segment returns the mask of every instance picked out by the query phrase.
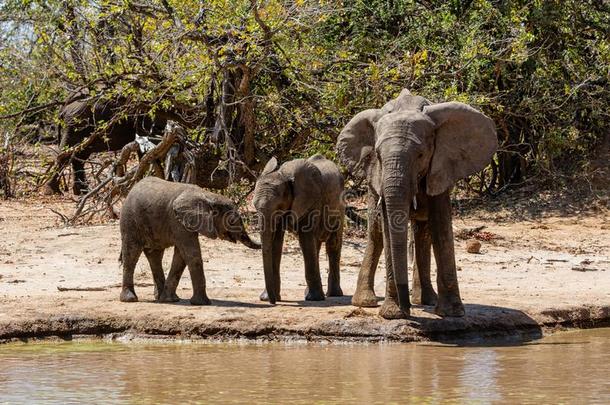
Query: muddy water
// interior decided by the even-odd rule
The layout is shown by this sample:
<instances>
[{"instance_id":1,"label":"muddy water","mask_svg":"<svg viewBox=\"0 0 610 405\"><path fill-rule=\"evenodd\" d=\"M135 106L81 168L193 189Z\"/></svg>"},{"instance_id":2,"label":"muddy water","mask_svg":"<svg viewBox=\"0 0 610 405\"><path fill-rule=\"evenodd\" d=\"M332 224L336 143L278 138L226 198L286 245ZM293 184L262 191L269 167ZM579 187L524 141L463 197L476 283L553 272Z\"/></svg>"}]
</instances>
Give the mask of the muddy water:
<instances>
[{"instance_id":1,"label":"muddy water","mask_svg":"<svg viewBox=\"0 0 610 405\"><path fill-rule=\"evenodd\" d=\"M16 344L0 346L0 403L133 403L232 402L277 403L346 402L455 403L610 403L610 329L561 333L526 345L505 347L461 347L424 344L385 344L357 345L281 344L246 345L212 344L156 344L84 343Z\"/></svg>"}]
</instances>

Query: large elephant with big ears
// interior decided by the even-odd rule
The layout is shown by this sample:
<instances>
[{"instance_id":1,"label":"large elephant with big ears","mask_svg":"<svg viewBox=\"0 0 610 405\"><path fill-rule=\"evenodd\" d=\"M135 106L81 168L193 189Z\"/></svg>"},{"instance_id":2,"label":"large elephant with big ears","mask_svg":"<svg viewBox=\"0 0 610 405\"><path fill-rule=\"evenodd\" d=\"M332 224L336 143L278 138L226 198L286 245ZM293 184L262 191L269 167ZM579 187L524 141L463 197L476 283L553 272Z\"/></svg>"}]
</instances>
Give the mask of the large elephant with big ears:
<instances>
[{"instance_id":1,"label":"large elephant with big ears","mask_svg":"<svg viewBox=\"0 0 610 405\"><path fill-rule=\"evenodd\" d=\"M368 292L372 294L372 279L382 247L375 240L375 226L381 234L386 261L386 296L380 311L381 316L388 319L403 318L410 316L411 301L409 296L407 263L408 221L417 226L414 230L416 267L419 267L416 303L436 303L435 312L442 316L464 316L464 309L458 288L452 229L450 191L455 182L481 170L487 165L498 147L494 122L482 113L464 103L450 102L434 104L422 97L413 96L406 88L398 97L379 109L370 109L360 112L350 120L338 137L337 152L340 159L353 174L366 176L369 188L369 213L381 210L381 227L369 221L369 242L353 301L359 300ZM432 288L429 275L430 257L430 244L433 249L437 265L437 279L438 297Z\"/></svg>"}]
</instances>

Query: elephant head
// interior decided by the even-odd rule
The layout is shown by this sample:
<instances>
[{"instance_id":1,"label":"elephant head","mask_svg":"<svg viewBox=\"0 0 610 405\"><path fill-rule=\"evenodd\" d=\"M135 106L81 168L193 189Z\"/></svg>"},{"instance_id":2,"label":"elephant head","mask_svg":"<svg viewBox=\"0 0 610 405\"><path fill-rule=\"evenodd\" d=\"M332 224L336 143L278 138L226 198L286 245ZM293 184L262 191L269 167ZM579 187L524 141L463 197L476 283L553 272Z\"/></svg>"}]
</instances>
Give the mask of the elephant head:
<instances>
[{"instance_id":1,"label":"elephant head","mask_svg":"<svg viewBox=\"0 0 610 405\"><path fill-rule=\"evenodd\" d=\"M351 174L359 178L371 178L371 170L375 168L374 149L376 137L375 130L375 126L378 120L383 116L390 113L401 111L421 111L426 106L432 103L422 96L413 96L407 89L403 89L399 96L385 104L381 109L368 109L361 112L354 116L341 132L338 138L336 149L339 157L343 164L347 167Z\"/></svg>"},{"instance_id":2,"label":"elephant head","mask_svg":"<svg viewBox=\"0 0 610 405\"><path fill-rule=\"evenodd\" d=\"M436 104L425 103L421 108L395 108L401 104L394 99L390 108L373 109L360 112L349 122L339 135L337 149L339 157L348 168L360 175L366 174L370 186L382 198L384 225L388 230L390 255L397 289L400 308L405 311L409 305L407 282L407 227L411 202L418 191L434 196L449 190L456 181L483 169L487 165L497 148L497 140L494 122L477 110L463 103L451 102ZM408 96L401 94L402 104Z\"/></svg>"},{"instance_id":3,"label":"elephant head","mask_svg":"<svg viewBox=\"0 0 610 405\"><path fill-rule=\"evenodd\" d=\"M261 236L266 290L268 295L269 302L273 304L276 302L279 288L278 281L274 275L274 268L279 268L279 254L274 254L273 250L274 241L279 233L282 233L287 226L295 226L306 217L316 206L320 202L322 178L320 171L312 164L302 159L297 159L286 163L279 167L276 158L271 158L261 173L256 183L254 194L253 203L258 213Z\"/></svg>"},{"instance_id":4,"label":"elephant head","mask_svg":"<svg viewBox=\"0 0 610 405\"><path fill-rule=\"evenodd\" d=\"M260 244L252 240L247 233L241 217L234 203L224 196L189 189L178 196L173 202L172 207L175 217L181 225L190 231L197 232L209 238L214 239L218 238L230 241L234 243L238 241L250 248L255 249L260 249Z\"/></svg>"}]
</instances>

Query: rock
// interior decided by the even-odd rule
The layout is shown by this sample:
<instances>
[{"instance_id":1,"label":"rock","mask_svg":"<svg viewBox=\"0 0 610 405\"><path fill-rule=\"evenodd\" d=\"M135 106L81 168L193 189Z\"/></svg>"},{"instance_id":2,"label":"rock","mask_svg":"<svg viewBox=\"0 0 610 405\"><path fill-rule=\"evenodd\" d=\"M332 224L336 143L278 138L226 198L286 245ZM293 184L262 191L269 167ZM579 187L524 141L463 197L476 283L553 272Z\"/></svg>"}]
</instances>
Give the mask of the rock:
<instances>
[{"instance_id":1,"label":"rock","mask_svg":"<svg viewBox=\"0 0 610 405\"><path fill-rule=\"evenodd\" d=\"M478 240L474 239L471 239L467 241L466 245L466 249L468 253L476 254L480 253L481 244Z\"/></svg>"}]
</instances>

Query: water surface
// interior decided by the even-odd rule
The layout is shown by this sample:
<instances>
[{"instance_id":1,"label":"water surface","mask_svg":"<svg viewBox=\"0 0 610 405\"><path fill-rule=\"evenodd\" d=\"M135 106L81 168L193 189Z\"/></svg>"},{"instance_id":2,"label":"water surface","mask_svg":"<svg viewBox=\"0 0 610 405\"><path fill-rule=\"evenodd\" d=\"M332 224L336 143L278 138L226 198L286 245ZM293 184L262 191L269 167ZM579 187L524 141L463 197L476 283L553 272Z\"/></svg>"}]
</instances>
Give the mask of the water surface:
<instances>
[{"instance_id":1,"label":"water surface","mask_svg":"<svg viewBox=\"0 0 610 405\"><path fill-rule=\"evenodd\" d=\"M257 345L182 343L71 343L13 344L0 346L0 403L169 403L204 402L292 403L331 402L373 403L377 402L416 403L610 403L610 328L561 333L526 345L503 347L461 347L425 344L376 344L332 345L310 344L265 344Z\"/></svg>"}]
</instances>

